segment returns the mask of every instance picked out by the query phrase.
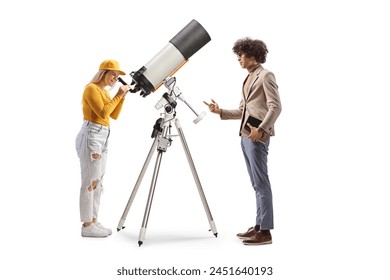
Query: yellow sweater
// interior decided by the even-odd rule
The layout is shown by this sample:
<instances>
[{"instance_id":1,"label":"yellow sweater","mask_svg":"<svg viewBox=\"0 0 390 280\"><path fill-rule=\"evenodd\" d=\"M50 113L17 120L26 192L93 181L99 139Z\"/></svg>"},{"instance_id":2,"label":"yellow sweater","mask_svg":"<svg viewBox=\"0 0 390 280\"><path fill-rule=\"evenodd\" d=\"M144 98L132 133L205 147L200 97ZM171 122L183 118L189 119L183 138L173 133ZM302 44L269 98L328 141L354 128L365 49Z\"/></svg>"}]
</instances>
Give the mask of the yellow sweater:
<instances>
[{"instance_id":1,"label":"yellow sweater","mask_svg":"<svg viewBox=\"0 0 390 280\"><path fill-rule=\"evenodd\" d=\"M92 122L106 126L110 126L110 118L117 119L119 115L122 108L124 99L120 96L117 95L112 99L107 91L102 89L95 84L91 83L85 87L82 100L82 104L84 119Z\"/></svg>"}]
</instances>

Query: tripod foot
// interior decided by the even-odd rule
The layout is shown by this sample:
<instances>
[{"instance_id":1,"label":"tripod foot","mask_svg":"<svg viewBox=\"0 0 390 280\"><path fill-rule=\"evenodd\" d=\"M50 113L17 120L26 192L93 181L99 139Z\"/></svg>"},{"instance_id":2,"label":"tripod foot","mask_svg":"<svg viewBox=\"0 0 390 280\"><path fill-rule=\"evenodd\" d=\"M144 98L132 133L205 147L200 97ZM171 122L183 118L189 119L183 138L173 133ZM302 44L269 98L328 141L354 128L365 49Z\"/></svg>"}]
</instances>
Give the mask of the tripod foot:
<instances>
[{"instance_id":1,"label":"tripod foot","mask_svg":"<svg viewBox=\"0 0 390 280\"><path fill-rule=\"evenodd\" d=\"M144 243L142 241L138 241L139 248L142 244Z\"/></svg>"},{"instance_id":2,"label":"tripod foot","mask_svg":"<svg viewBox=\"0 0 390 280\"><path fill-rule=\"evenodd\" d=\"M126 228L124 226L121 228L117 228L117 232L121 231L119 230Z\"/></svg>"},{"instance_id":3,"label":"tripod foot","mask_svg":"<svg viewBox=\"0 0 390 280\"><path fill-rule=\"evenodd\" d=\"M214 236L217 237L218 233L213 231L214 230L210 229L208 230L211 231L212 231L214 232Z\"/></svg>"}]
</instances>

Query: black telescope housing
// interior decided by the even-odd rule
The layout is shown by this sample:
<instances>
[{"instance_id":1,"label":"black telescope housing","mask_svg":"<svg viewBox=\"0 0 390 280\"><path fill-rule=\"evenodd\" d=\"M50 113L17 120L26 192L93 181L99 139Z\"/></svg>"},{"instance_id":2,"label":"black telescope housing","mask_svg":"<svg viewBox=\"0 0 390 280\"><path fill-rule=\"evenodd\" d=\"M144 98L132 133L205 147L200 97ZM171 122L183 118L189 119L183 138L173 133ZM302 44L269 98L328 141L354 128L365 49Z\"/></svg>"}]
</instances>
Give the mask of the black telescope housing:
<instances>
[{"instance_id":1,"label":"black telescope housing","mask_svg":"<svg viewBox=\"0 0 390 280\"><path fill-rule=\"evenodd\" d=\"M172 38L169 42L173 44L180 52L184 57L187 60L200 49L212 39L207 32L196 20L193 20L182 29L179 33Z\"/></svg>"},{"instance_id":2,"label":"black telescope housing","mask_svg":"<svg viewBox=\"0 0 390 280\"><path fill-rule=\"evenodd\" d=\"M146 64L140 68L137 72L130 73L134 82L139 91L141 89L141 96L145 97L146 96L157 89L167 77L178 70L183 64L187 60L212 39L202 25L195 20L193 20L188 24L178 33L173 37L165 47Z\"/></svg>"}]
</instances>

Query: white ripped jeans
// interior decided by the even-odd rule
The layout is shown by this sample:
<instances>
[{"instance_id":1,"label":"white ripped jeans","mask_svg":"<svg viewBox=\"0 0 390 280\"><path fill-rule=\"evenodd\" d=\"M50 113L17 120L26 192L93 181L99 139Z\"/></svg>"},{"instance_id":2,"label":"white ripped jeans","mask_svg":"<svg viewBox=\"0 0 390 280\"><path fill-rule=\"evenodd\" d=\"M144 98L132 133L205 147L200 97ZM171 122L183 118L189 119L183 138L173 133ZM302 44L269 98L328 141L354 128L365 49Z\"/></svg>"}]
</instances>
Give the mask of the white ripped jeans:
<instances>
[{"instance_id":1,"label":"white ripped jeans","mask_svg":"<svg viewBox=\"0 0 390 280\"><path fill-rule=\"evenodd\" d=\"M76 150L80 160L81 174L80 203L80 216L81 222L90 222L94 219L97 219L100 203L100 199L103 189L102 182L105 171L107 159L107 154L108 140L110 132L110 127L105 126L88 121L84 121L76 140Z\"/></svg>"}]
</instances>

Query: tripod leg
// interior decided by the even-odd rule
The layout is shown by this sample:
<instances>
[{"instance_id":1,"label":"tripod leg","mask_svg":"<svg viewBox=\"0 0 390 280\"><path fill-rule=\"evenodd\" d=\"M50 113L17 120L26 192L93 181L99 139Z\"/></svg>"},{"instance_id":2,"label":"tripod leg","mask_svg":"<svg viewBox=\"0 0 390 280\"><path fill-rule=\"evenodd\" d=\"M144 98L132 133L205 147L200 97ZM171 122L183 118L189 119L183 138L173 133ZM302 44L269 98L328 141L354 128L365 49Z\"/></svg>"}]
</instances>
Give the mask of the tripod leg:
<instances>
[{"instance_id":1,"label":"tripod leg","mask_svg":"<svg viewBox=\"0 0 390 280\"><path fill-rule=\"evenodd\" d=\"M117 228L117 232L126 227L123 226L129 211L137 192L147 169L150 161L156 148L158 140L158 137L155 137L155 139L150 150L148 155L143 166L132 192L121 218L119 222Z\"/></svg>"},{"instance_id":2,"label":"tripod leg","mask_svg":"<svg viewBox=\"0 0 390 280\"><path fill-rule=\"evenodd\" d=\"M180 123L178 119L175 120L175 125L177 129L184 149L186 154L187 159L189 164L195 181L205 210L206 214L208 218L211 229L211 230L216 237L218 235L216 227L206 199L205 195L198 176L193 160L191 155Z\"/></svg>"},{"instance_id":3,"label":"tripod leg","mask_svg":"<svg viewBox=\"0 0 390 280\"><path fill-rule=\"evenodd\" d=\"M141 229L139 234L139 238L138 245L140 246L142 245L145 238L146 230L150 213L150 211L152 203L156 185L158 175L161 163L163 151L158 151L158 155L156 161L155 167L153 175L150 189L146 206L143 220Z\"/></svg>"}]
</instances>

